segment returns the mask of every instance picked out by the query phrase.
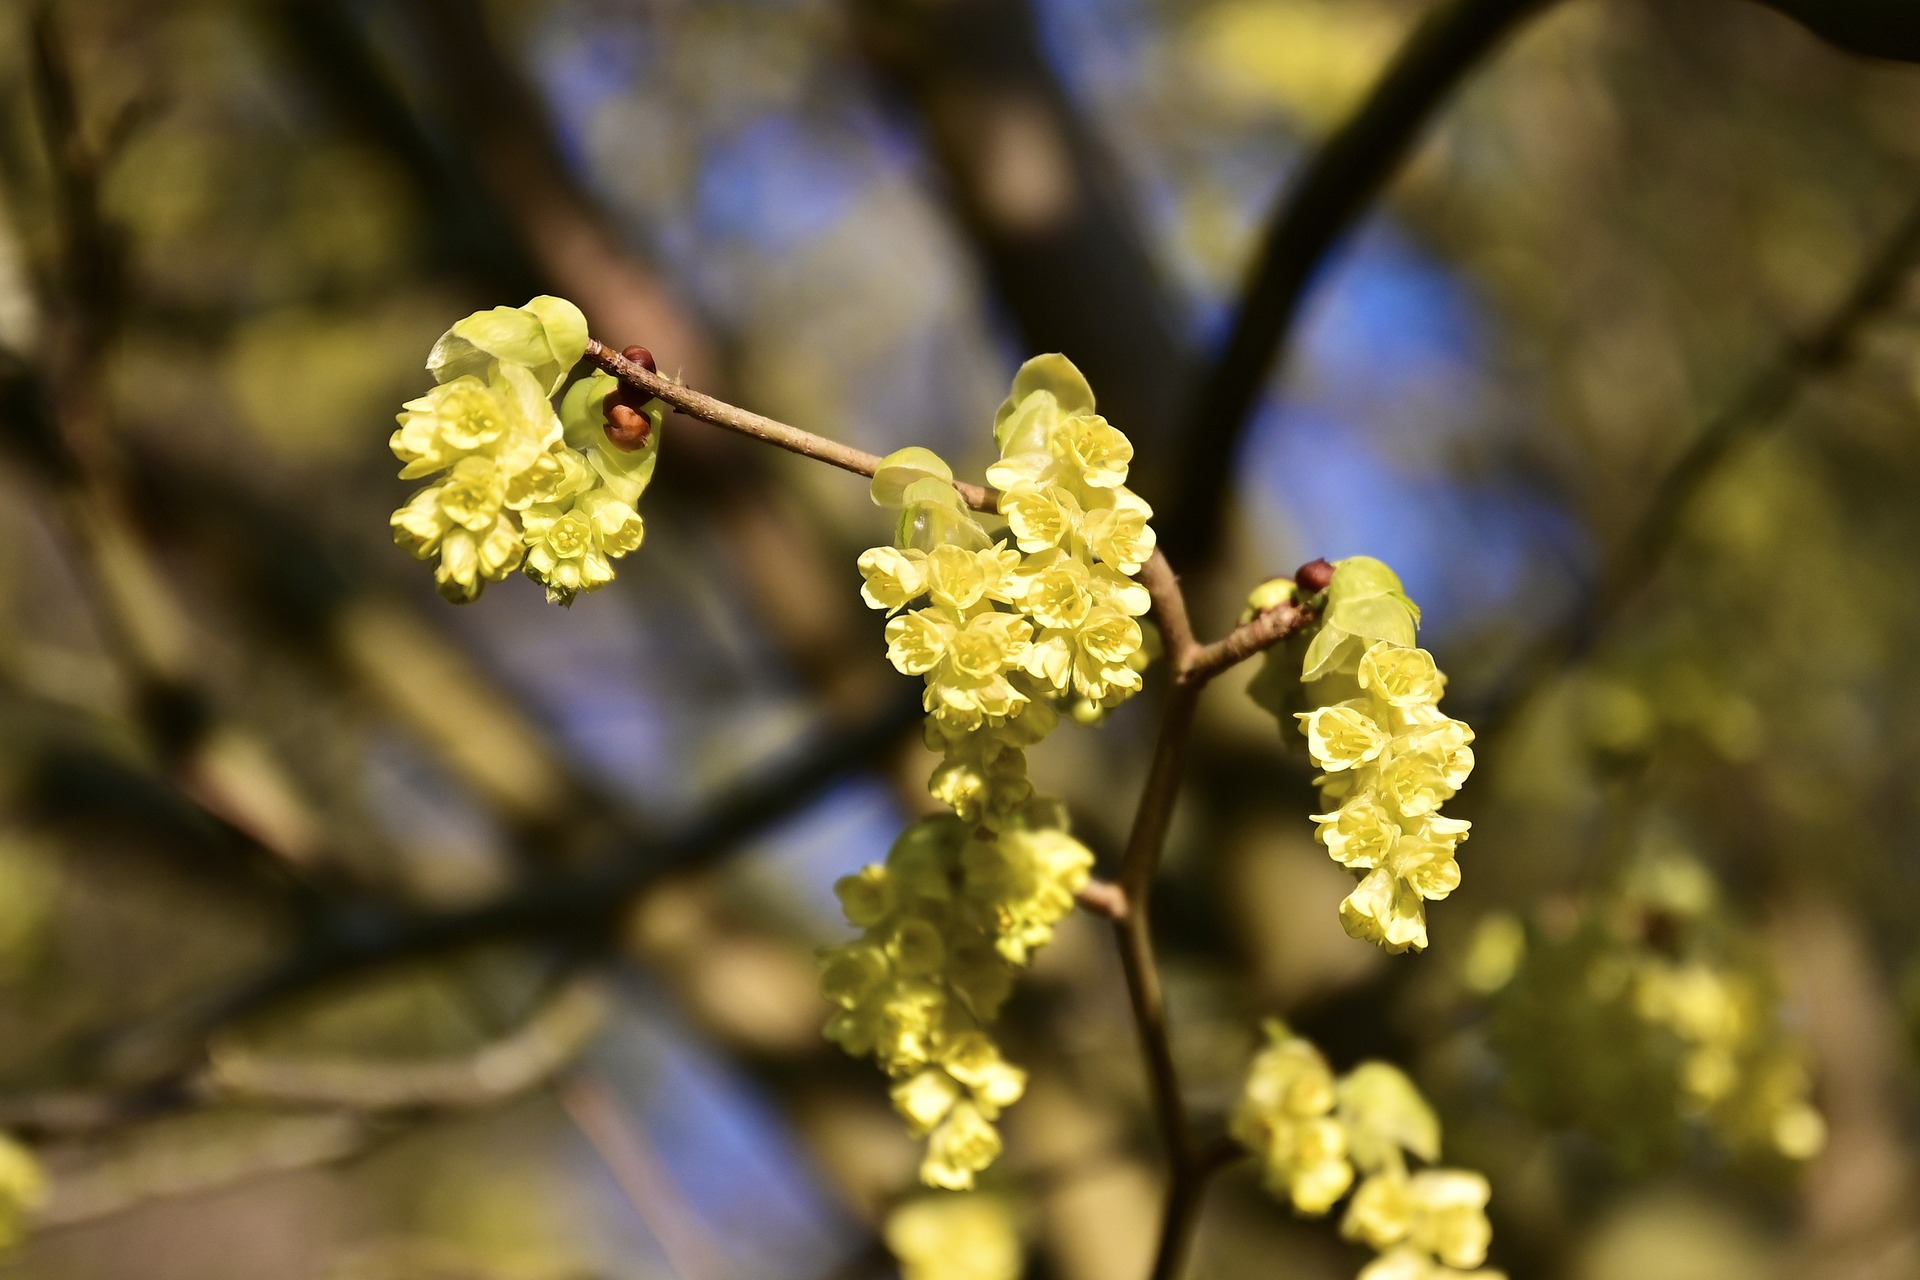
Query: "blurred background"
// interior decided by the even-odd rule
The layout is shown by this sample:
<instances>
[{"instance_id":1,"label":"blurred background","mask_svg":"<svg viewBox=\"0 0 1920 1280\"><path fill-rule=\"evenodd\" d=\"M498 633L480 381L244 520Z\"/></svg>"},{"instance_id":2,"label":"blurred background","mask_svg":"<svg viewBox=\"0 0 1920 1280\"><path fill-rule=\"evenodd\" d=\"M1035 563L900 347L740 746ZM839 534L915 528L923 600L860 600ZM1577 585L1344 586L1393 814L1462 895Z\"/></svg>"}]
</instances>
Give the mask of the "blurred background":
<instances>
[{"instance_id":1,"label":"blurred background","mask_svg":"<svg viewBox=\"0 0 1920 1280\"><path fill-rule=\"evenodd\" d=\"M1239 414L1201 396L1276 208L1320 142L1356 110L1428 5L1400 0L16 0L0 12L0 1123L45 1162L48 1189L0 1274L50 1279L827 1280L891 1274L876 1234L917 1159L876 1072L823 1042L812 951L845 934L830 889L927 807L914 682L889 670L852 559L888 533L859 480L670 419L647 534L612 588L558 611L518 577L456 609L388 538L387 513L408 494L384 442L437 334L463 313L552 291L580 302L603 341L644 343L695 387L873 451L928 444L977 478L1008 377L1028 353L1065 350L1139 449L1135 475L1208 636L1225 631L1250 585L1317 556L1378 555L1403 574L1481 760L1455 810L1476 824L1428 954L1393 959L1343 935L1334 913L1351 880L1313 843L1311 770L1241 691L1253 665L1210 692L1157 903L1177 1052L1203 1124L1230 1105L1264 1016L1283 1015L1342 1067L1382 1056L1411 1070L1444 1118L1448 1159L1490 1175L1496 1263L1517 1278L1919 1277L1920 906L1920 304L1920 68L1841 51L1775 11L1730 0L1571 0L1533 15L1464 77L1380 198L1317 269L1290 338ZM1104 923L1068 919L1007 1013L1008 1054L1034 1073L987 1186L1024 1242L1030 1276L1094 1280L1145 1273L1162 1176L1117 963ZM1268 1200L1239 1168L1213 1185L1192 1275L1346 1277L1368 1255ZM1150 696L1043 745L1033 765L1111 872L1152 739ZM1721 974L1758 1126L1701 1104L1687 1036L1620 997L1620 966L1652 961ZM1779 1141L1761 1096L1810 1084L1826 1140Z\"/></svg>"}]
</instances>

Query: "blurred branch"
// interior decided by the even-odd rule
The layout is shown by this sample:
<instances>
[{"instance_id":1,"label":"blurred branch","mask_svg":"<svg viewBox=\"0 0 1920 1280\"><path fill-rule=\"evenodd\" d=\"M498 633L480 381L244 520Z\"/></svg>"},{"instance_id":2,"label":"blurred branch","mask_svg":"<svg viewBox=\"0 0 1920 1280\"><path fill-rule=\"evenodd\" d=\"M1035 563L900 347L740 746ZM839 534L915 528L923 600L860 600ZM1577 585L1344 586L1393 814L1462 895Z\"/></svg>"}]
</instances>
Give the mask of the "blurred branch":
<instances>
[{"instance_id":1,"label":"blurred branch","mask_svg":"<svg viewBox=\"0 0 1920 1280\"><path fill-rule=\"evenodd\" d=\"M365 1111L479 1107L519 1094L549 1079L577 1059L604 1024L607 1003L603 993L591 980L577 978L567 982L514 1030L466 1055L422 1061L373 1061L360 1057L318 1060L304 1056L269 1056L248 1048L233 1036L217 1036L208 1049L207 1084L216 1096L342 1107Z\"/></svg>"},{"instance_id":2,"label":"blurred branch","mask_svg":"<svg viewBox=\"0 0 1920 1280\"><path fill-rule=\"evenodd\" d=\"M49 284L48 310L52 318L40 368L8 362L0 408L25 457L41 468L57 495L56 513L83 569L81 581L106 644L125 671L133 695L132 718L179 788L225 827L289 865L306 868L320 852L311 816L281 772L240 732L217 722L213 700L193 669L194 645L187 613L134 529L129 513L128 461L109 429L102 368L120 339L126 286L122 232L106 218L99 200L103 166L112 156L88 140L67 54L51 5L41 5L31 15L28 83L54 189L60 265ZM125 141L137 104L106 130L109 140Z\"/></svg>"},{"instance_id":3,"label":"blurred branch","mask_svg":"<svg viewBox=\"0 0 1920 1280\"><path fill-rule=\"evenodd\" d=\"M316 915L303 945L279 965L228 990L186 1005L119 1037L120 1052L168 1065L196 1049L211 1033L296 994L379 966L499 940L548 939L582 951L603 947L613 940L633 899L660 878L709 864L731 852L743 841L796 811L830 784L894 746L922 715L917 698L895 702L864 722L796 752L789 764L725 790L682 830L659 840L630 835L582 872L545 874L522 890L472 909L428 914L398 911L380 904L342 902Z\"/></svg>"},{"instance_id":4,"label":"blurred branch","mask_svg":"<svg viewBox=\"0 0 1920 1280\"><path fill-rule=\"evenodd\" d=\"M257 1115L200 1115L172 1118L122 1133L80 1151L61 1152L53 1171L47 1202L31 1219L37 1232L89 1223L155 1200L200 1194L265 1176L331 1163L359 1154L377 1139L376 1127L365 1117L341 1110Z\"/></svg>"},{"instance_id":5,"label":"blurred branch","mask_svg":"<svg viewBox=\"0 0 1920 1280\"><path fill-rule=\"evenodd\" d=\"M654 355L695 382L710 386L717 379L717 361L708 336L658 274L626 250L621 237L574 178L559 153L543 102L492 36L489 14L479 0L407 0L387 6L412 30L419 51L449 109L446 123L466 144L496 202L507 211L538 271L576 301L606 332L647 334Z\"/></svg>"},{"instance_id":6,"label":"blurred branch","mask_svg":"<svg viewBox=\"0 0 1920 1280\"><path fill-rule=\"evenodd\" d=\"M1187 346L1125 197L1124 185L1046 57L1030 0L962 0L934 5L907 0L852 0L849 6L855 36L866 55L923 124L930 151L985 275L1028 350L1067 353L1099 389L1105 414L1124 426L1141 450L1141 470L1164 475L1179 442L1172 435Z\"/></svg>"},{"instance_id":7,"label":"blurred branch","mask_svg":"<svg viewBox=\"0 0 1920 1280\"><path fill-rule=\"evenodd\" d=\"M1182 427L1183 467L1161 544L1181 563L1204 564L1216 549L1238 450L1271 371L1282 361L1304 297L1327 255L1374 201L1454 88L1522 21L1542 7L1546 0L1442 0L1419 24L1358 109L1322 145L1274 210L1224 347L1205 374Z\"/></svg>"},{"instance_id":8,"label":"blurred branch","mask_svg":"<svg viewBox=\"0 0 1920 1280\"><path fill-rule=\"evenodd\" d=\"M268 1055L246 1047L238 1037L222 1033L210 1042L206 1069L149 1086L123 1091L76 1092L0 1097L0 1128L58 1140L100 1132L188 1107L228 1102L279 1103L364 1112L476 1108L522 1093L548 1080L573 1063L595 1038L605 1021L607 1001L597 982L578 976L567 981L515 1028L467 1053L422 1060L385 1061L361 1057L319 1059L303 1055Z\"/></svg>"},{"instance_id":9,"label":"blurred branch","mask_svg":"<svg viewBox=\"0 0 1920 1280\"><path fill-rule=\"evenodd\" d=\"M1920 256L1920 200L1914 202L1863 265L1838 304L1807 338L1789 339L1775 358L1752 377L1721 410L1704 423L1679 458L1662 477L1636 523L1607 560L1596 589L1563 623L1544 634L1517 664L1515 673L1501 684L1489 708L1475 719L1483 739L1499 732L1569 664L1586 654L1653 576L1680 532L1687 507L1742 443L1779 424L1811 380L1840 368L1853 354L1861 329L1892 306Z\"/></svg>"}]
</instances>

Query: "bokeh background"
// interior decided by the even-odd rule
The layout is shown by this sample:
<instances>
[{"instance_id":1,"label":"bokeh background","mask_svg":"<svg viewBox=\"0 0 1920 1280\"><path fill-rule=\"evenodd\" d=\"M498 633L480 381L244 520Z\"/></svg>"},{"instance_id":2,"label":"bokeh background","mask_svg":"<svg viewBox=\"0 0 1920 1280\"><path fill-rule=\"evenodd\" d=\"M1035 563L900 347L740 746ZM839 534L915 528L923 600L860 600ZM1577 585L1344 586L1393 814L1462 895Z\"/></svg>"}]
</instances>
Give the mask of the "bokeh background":
<instances>
[{"instance_id":1,"label":"bokeh background","mask_svg":"<svg viewBox=\"0 0 1920 1280\"><path fill-rule=\"evenodd\" d=\"M1476 825L1428 955L1391 959L1341 933L1334 910L1351 882L1312 841L1310 771L1232 678L1210 692L1160 894L1159 928L1181 1066L1203 1119L1228 1106L1264 1016L1283 1015L1343 1067L1373 1055L1406 1065L1440 1107L1450 1159L1489 1173L1498 1263L1516 1277L1622 1280L1920 1276L1915 1190L1920 870L1920 314L1908 280L1920 179L1920 68L1843 52L1773 10L1729 0L1568 0L1521 25L1448 101L1381 199L1320 266L1287 350L1244 423L1193 409L1273 210L1319 142L1354 110L1427 6L1391 0L70 0L0 6L0 1120L46 1160L50 1192L0 1274L60 1280L832 1279L889 1274L875 1229L911 1182L915 1155L874 1071L822 1042L812 950L842 936L831 880L877 858L925 800L912 682L888 669L852 560L888 532L858 480L670 419L643 547L611 588L559 611L518 578L457 609L388 538L386 514L407 495L384 441L437 333L467 311L554 291L700 389L877 452L925 443L977 476L1010 372L1035 350L1067 351L1140 450L1135 472L1209 635L1225 630L1251 584L1317 556L1378 555L1404 575L1482 762L1456 807ZM1101 1280L1143 1272L1161 1177L1118 966L1102 922L1070 918L1008 1012L1008 1051L1034 1074L988 1188L1016 1208L1032 1276ZM1513 921L1541 954L1620 914L1624 884L1652 863L1709 884L1715 953L1759 976L1768 1024L1807 1066L1829 1139L1806 1163L1744 1153L1674 1102L1672 1048L1621 1029L1594 982L1513 984ZM1193 1275L1347 1277L1367 1255L1270 1202L1243 1169L1213 1187ZM1153 697L1045 743L1034 767L1110 870L1146 763ZM1623 925L1626 946L1673 945L1652 908Z\"/></svg>"}]
</instances>

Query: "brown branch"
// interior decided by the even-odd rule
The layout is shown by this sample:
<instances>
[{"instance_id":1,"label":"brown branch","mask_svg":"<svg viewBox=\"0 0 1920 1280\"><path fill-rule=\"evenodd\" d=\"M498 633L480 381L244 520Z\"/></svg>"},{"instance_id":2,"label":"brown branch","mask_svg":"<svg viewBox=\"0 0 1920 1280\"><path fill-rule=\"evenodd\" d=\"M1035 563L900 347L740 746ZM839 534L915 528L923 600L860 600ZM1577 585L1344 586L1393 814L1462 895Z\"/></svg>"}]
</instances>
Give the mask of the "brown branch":
<instances>
[{"instance_id":1,"label":"brown branch","mask_svg":"<svg viewBox=\"0 0 1920 1280\"><path fill-rule=\"evenodd\" d=\"M1176 680L1166 696L1147 782L1140 798L1123 863L1121 881L1131 908L1127 918L1116 922L1115 930L1156 1121L1170 1173L1161 1234L1152 1273L1154 1280L1167 1280L1176 1274L1198 1198L1194 1141L1167 1029L1165 1007L1152 940L1149 909L1150 895L1177 799L1187 745L1202 684Z\"/></svg>"}]
</instances>

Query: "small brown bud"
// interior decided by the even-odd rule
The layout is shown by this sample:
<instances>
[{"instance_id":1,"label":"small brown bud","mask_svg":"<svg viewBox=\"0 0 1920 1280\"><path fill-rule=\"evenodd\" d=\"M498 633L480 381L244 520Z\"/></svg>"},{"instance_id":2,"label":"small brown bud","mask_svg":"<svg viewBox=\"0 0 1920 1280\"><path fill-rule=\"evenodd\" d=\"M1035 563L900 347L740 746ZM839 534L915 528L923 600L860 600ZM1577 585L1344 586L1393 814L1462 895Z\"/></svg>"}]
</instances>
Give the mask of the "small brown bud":
<instances>
[{"instance_id":1,"label":"small brown bud","mask_svg":"<svg viewBox=\"0 0 1920 1280\"><path fill-rule=\"evenodd\" d=\"M1336 567L1324 559L1316 559L1301 566L1294 575L1294 580L1302 595L1311 596L1325 590L1331 582Z\"/></svg>"},{"instance_id":2,"label":"small brown bud","mask_svg":"<svg viewBox=\"0 0 1920 1280\"><path fill-rule=\"evenodd\" d=\"M657 364L653 355L646 347L636 344L625 347L621 353L625 359L641 366L651 373L658 373Z\"/></svg>"},{"instance_id":3,"label":"small brown bud","mask_svg":"<svg viewBox=\"0 0 1920 1280\"><path fill-rule=\"evenodd\" d=\"M617 392L608 396L605 405L607 424L605 430L609 441L622 450L633 451L644 447L650 438L652 427L651 419L643 412L622 400Z\"/></svg>"}]
</instances>

